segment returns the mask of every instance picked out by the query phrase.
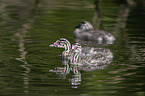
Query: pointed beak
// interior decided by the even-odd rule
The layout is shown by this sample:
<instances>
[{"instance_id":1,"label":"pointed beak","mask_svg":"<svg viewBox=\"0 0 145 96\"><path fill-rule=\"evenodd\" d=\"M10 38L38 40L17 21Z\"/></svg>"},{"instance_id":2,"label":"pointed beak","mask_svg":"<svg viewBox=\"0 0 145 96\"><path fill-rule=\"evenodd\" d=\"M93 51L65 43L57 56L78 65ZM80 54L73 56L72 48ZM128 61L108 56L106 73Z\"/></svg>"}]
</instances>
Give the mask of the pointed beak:
<instances>
[{"instance_id":1,"label":"pointed beak","mask_svg":"<svg viewBox=\"0 0 145 96\"><path fill-rule=\"evenodd\" d=\"M54 46L56 45L53 44L49 45L49 47L56 47Z\"/></svg>"}]
</instances>

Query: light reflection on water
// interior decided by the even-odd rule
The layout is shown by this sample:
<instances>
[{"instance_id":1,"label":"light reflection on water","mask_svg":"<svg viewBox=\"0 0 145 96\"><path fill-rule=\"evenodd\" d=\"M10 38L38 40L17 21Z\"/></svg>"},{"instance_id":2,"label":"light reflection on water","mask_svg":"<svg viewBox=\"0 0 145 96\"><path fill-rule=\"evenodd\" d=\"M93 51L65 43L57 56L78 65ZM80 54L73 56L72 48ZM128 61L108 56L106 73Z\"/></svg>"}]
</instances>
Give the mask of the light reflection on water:
<instances>
[{"instance_id":1,"label":"light reflection on water","mask_svg":"<svg viewBox=\"0 0 145 96\"><path fill-rule=\"evenodd\" d=\"M128 0L130 5L126 5L126 3L120 3L112 1L114 0L108 1L103 0L97 4L100 6L94 6L94 1L86 0L81 1L75 0L71 0L66 2L66 0L59 1L53 0L45 0L38 2L40 0L33 0L29 1L21 0L0 0L0 30L1 34L0 53L1 58L0 61L0 96L27 95L56 95L54 96L61 95L66 96L71 94L74 95L115 95L122 95L143 96L145 95L144 86L144 74L145 62L144 64L145 56L145 49L144 41L145 43L144 24L144 0L140 0L133 2L133 0ZM61 53L63 50L56 48L51 48L47 46L60 38L66 38L70 40L70 42L74 43L73 32L75 26L82 21L89 21L93 23L94 28L99 28L100 30L104 30L112 34L116 39L112 45L105 45L105 48L109 49L113 54L113 60L106 66L102 68L94 67L77 67L73 65L63 64L61 60ZM57 73L58 75L54 74Z\"/></svg>"}]
</instances>

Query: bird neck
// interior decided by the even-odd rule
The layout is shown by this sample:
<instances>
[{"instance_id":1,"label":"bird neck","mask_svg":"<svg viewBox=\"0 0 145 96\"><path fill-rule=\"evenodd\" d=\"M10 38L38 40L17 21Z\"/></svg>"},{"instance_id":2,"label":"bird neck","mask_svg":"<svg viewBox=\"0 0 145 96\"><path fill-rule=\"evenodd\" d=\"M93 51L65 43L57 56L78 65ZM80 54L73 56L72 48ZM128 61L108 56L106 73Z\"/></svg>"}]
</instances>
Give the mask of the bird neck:
<instances>
[{"instance_id":1,"label":"bird neck","mask_svg":"<svg viewBox=\"0 0 145 96\"><path fill-rule=\"evenodd\" d=\"M65 52L68 53L69 53L71 49L71 45L69 41L66 41L64 47L65 45Z\"/></svg>"},{"instance_id":2,"label":"bird neck","mask_svg":"<svg viewBox=\"0 0 145 96\"><path fill-rule=\"evenodd\" d=\"M72 63L76 62L76 64L79 60L81 52L74 52L73 58L72 59Z\"/></svg>"}]
</instances>

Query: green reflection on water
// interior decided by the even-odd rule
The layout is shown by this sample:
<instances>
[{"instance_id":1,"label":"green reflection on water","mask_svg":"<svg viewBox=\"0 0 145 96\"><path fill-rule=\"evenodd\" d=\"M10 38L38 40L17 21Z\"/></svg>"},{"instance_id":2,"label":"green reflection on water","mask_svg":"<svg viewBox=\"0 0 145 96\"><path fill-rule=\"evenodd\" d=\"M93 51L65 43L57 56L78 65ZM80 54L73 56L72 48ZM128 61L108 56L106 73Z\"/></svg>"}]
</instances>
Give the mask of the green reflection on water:
<instances>
[{"instance_id":1,"label":"green reflection on water","mask_svg":"<svg viewBox=\"0 0 145 96\"><path fill-rule=\"evenodd\" d=\"M62 37L66 38L72 43L74 43L73 36L74 27L84 20L89 21L95 20L93 18L95 9L94 1L88 0L79 0L81 1L73 0L68 1L64 0L59 1L53 0L43 0L38 3L34 1L25 2L21 1L13 0L13 3L9 0L2 0L0 3L0 29L1 33L0 54L0 87L1 89L0 94L13 96L14 95L28 95L32 96L39 95L50 95L50 94L55 96L59 95L78 95L82 94L87 95L123 95L142 96L145 94L144 89L144 40L145 42L144 33L144 4L139 2L145 2L141 0L136 1L136 5L132 5L127 8L113 0L102 0L99 6L103 22L102 21L103 28L102 26L98 27L111 33L117 38L114 44L115 45L105 46L113 52L114 56L113 61L107 69L98 71L86 72L81 72L82 76L82 80L81 85L78 86L78 89L72 89L70 82L68 80L72 75L73 73L67 75L66 79L57 79L60 77L54 73L50 73L49 70L59 66L63 67L61 60L61 53L64 49L52 48L47 46L52 43L58 39ZM125 21L122 23L120 20L121 16ZM125 12L128 16L122 17ZM98 23L98 18L96 20Z\"/></svg>"}]
</instances>

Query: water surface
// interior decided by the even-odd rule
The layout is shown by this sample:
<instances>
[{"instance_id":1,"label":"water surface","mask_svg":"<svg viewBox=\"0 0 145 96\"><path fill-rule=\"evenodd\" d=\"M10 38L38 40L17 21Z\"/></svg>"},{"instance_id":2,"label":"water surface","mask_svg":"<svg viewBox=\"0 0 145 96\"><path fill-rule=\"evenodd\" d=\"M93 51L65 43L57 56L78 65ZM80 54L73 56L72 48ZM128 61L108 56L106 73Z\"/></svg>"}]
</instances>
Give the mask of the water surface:
<instances>
[{"instance_id":1,"label":"water surface","mask_svg":"<svg viewBox=\"0 0 145 96\"><path fill-rule=\"evenodd\" d=\"M38 96L71 96L69 95L76 96L83 95L90 96L94 95L103 96L145 96L145 85L144 81L145 77L144 73L145 67L145 27L144 29L145 21L145 4L144 0L138 0L134 1L130 0L129 5L126 5L126 3L113 0L103 0L99 3L97 8L93 0L63 0L59 1L55 0L27 0L27 2L24 0L0 0L0 33L1 31L0 40L0 84L0 95L3 96ZM103 46L97 46L109 49L113 54L113 60L106 68L101 70L88 71L80 71L81 75L81 79L80 84L74 86L69 80L75 75L72 71L63 78L59 75L55 73L50 71L57 67L64 67L61 60L61 54L63 49L49 47L50 44L54 42L58 39L63 37L68 39L71 43L71 44L75 43L73 36L74 27L84 20L93 23L94 27L107 31L114 35L116 39L114 44Z\"/></svg>"}]
</instances>

